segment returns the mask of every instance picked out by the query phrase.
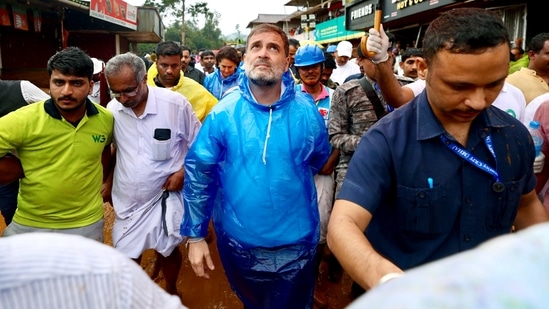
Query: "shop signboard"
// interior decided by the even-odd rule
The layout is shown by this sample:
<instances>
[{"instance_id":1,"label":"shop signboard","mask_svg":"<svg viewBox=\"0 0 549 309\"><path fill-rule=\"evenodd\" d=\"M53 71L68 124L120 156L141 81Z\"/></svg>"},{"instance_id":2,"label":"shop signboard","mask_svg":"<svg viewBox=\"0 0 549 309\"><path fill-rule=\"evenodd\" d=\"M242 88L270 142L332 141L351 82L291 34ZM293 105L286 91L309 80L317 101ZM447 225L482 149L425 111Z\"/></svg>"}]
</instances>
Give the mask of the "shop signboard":
<instances>
[{"instance_id":1,"label":"shop signboard","mask_svg":"<svg viewBox=\"0 0 549 309\"><path fill-rule=\"evenodd\" d=\"M382 23L385 23L410 16L425 11L460 2L460 0L364 0L362 1L355 1L345 7L346 27L347 30L362 30L367 29L373 26L376 4L380 3L382 10Z\"/></svg>"},{"instance_id":2,"label":"shop signboard","mask_svg":"<svg viewBox=\"0 0 549 309\"><path fill-rule=\"evenodd\" d=\"M325 21L316 25L315 33L315 37L316 41L322 44L340 41L344 40L348 40L361 37L366 34L362 31L349 31L345 29L345 16L341 16L336 18Z\"/></svg>"},{"instance_id":3,"label":"shop signboard","mask_svg":"<svg viewBox=\"0 0 549 309\"><path fill-rule=\"evenodd\" d=\"M137 29L137 7L128 4L122 0L90 0L90 16L115 24L135 30Z\"/></svg>"}]
</instances>

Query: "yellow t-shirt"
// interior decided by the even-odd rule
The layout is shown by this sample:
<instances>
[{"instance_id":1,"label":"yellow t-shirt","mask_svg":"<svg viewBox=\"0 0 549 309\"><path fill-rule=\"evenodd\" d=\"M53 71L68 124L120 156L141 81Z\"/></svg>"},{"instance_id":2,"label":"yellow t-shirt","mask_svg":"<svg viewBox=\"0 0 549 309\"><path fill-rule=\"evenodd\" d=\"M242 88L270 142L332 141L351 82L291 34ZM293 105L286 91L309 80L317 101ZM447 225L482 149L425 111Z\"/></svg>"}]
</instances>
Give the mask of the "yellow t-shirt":
<instances>
[{"instance_id":1,"label":"yellow t-shirt","mask_svg":"<svg viewBox=\"0 0 549 309\"><path fill-rule=\"evenodd\" d=\"M18 206L13 221L22 225L40 228L57 229L78 228L92 224L103 218L103 201L100 191L103 179L103 171L101 162L102 152L112 139L114 119L112 113L98 104L87 102L87 113L75 128L61 116L50 99L27 106L0 118L0 156L15 148L26 176L20 180L20 188L18 198Z\"/></svg>"}]
</instances>

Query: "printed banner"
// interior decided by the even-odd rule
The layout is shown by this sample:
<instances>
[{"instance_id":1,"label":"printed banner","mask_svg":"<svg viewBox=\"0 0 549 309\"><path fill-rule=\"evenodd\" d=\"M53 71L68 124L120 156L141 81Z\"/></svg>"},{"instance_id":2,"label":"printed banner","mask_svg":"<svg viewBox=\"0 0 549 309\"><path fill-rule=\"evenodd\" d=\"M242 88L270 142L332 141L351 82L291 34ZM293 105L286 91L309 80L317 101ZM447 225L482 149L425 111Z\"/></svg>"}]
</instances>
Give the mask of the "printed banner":
<instances>
[{"instance_id":1,"label":"printed banner","mask_svg":"<svg viewBox=\"0 0 549 309\"><path fill-rule=\"evenodd\" d=\"M37 32L41 32L42 28L42 20L41 11L34 9L36 10L33 10L34 31Z\"/></svg>"},{"instance_id":2,"label":"printed banner","mask_svg":"<svg viewBox=\"0 0 549 309\"><path fill-rule=\"evenodd\" d=\"M11 26L11 23L9 15L8 8L6 4L0 4L0 26Z\"/></svg>"},{"instance_id":3,"label":"printed banner","mask_svg":"<svg viewBox=\"0 0 549 309\"><path fill-rule=\"evenodd\" d=\"M17 5L13 5L13 10L14 28L16 29L28 31L28 28L27 13L25 8Z\"/></svg>"},{"instance_id":4,"label":"printed banner","mask_svg":"<svg viewBox=\"0 0 549 309\"><path fill-rule=\"evenodd\" d=\"M315 31L315 37L317 42L322 44L341 41L344 40L349 40L362 37L366 33L363 31L353 31L345 29L345 16L340 16L333 19L324 22L317 25Z\"/></svg>"},{"instance_id":5,"label":"printed banner","mask_svg":"<svg viewBox=\"0 0 549 309\"><path fill-rule=\"evenodd\" d=\"M90 16L115 24L129 28L135 30L137 29L137 7L128 4L122 0L90 0Z\"/></svg>"}]
</instances>

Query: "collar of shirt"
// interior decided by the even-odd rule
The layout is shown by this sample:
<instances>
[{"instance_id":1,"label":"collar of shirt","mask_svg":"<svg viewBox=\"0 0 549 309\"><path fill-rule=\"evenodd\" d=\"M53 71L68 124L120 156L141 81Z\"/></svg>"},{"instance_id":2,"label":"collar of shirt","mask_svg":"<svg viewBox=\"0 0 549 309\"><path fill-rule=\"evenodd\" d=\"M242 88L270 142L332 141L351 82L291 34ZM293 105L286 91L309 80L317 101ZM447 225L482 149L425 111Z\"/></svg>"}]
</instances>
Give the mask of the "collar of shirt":
<instances>
[{"instance_id":1,"label":"collar of shirt","mask_svg":"<svg viewBox=\"0 0 549 309\"><path fill-rule=\"evenodd\" d=\"M170 89L175 88L178 84L179 86L180 81L182 81L182 76L185 74L181 71L180 75L176 82L176 84L172 87L167 87L162 84L158 78L158 74L153 80L154 80L154 84L158 87L164 88L168 88Z\"/></svg>"},{"instance_id":2,"label":"collar of shirt","mask_svg":"<svg viewBox=\"0 0 549 309\"><path fill-rule=\"evenodd\" d=\"M56 119L62 120L62 117L55 105L52 99L51 98L47 100L46 100L44 104L44 108L47 114ZM98 114L99 112L94 104L87 98L86 99L86 113L88 117Z\"/></svg>"},{"instance_id":3,"label":"collar of shirt","mask_svg":"<svg viewBox=\"0 0 549 309\"><path fill-rule=\"evenodd\" d=\"M418 125L417 132L417 140L426 140L440 135L446 132L439 120L435 116L427 99L427 95L426 91L424 91L408 104L416 104L417 106L416 110L417 124ZM473 122L470 133L477 131L476 128L482 130L486 127L504 127L509 125L509 122L502 119L502 114L498 113L499 110L495 107L490 106L487 110L481 112Z\"/></svg>"},{"instance_id":4,"label":"collar of shirt","mask_svg":"<svg viewBox=\"0 0 549 309\"><path fill-rule=\"evenodd\" d=\"M325 86L323 85L321 85L322 89L321 93L315 98L312 98L317 102L327 97L329 97L329 93ZM301 86L301 91L306 93L310 94L307 90L302 84Z\"/></svg>"},{"instance_id":5,"label":"collar of shirt","mask_svg":"<svg viewBox=\"0 0 549 309\"><path fill-rule=\"evenodd\" d=\"M520 72L523 73L528 74L533 76L537 76L537 75L536 71L525 67L523 67L519 70L524 72Z\"/></svg>"}]
</instances>

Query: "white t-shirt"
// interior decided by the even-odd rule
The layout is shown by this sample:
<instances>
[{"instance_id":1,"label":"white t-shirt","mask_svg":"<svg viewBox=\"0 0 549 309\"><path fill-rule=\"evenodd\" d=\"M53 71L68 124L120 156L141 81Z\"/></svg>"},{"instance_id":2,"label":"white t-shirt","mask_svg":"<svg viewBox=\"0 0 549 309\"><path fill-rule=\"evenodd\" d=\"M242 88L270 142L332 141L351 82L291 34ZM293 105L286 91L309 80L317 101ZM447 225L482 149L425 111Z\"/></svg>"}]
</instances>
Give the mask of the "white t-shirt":
<instances>
[{"instance_id":1,"label":"white t-shirt","mask_svg":"<svg viewBox=\"0 0 549 309\"><path fill-rule=\"evenodd\" d=\"M506 112L523 123L525 115L526 102L524 96L520 90L515 86L509 83L505 82L505 83L500 93L492 105Z\"/></svg>"},{"instance_id":2,"label":"white t-shirt","mask_svg":"<svg viewBox=\"0 0 549 309\"><path fill-rule=\"evenodd\" d=\"M415 96L417 96L425 89L426 85L426 84L425 80L421 79L417 79L417 80L404 86L410 88Z\"/></svg>"},{"instance_id":3,"label":"white t-shirt","mask_svg":"<svg viewBox=\"0 0 549 309\"><path fill-rule=\"evenodd\" d=\"M334 82L338 83L339 85L343 84L346 78L351 75L361 73L360 68L356 63L350 60L344 65L343 66L339 66L335 69L334 69L332 74L330 78Z\"/></svg>"},{"instance_id":4,"label":"white t-shirt","mask_svg":"<svg viewBox=\"0 0 549 309\"><path fill-rule=\"evenodd\" d=\"M543 103L547 101L549 101L549 93L545 93L535 98L529 103L528 104L525 109L525 116L523 122L527 127L531 121L534 120L534 116L539 106Z\"/></svg>"}]
</instances>

